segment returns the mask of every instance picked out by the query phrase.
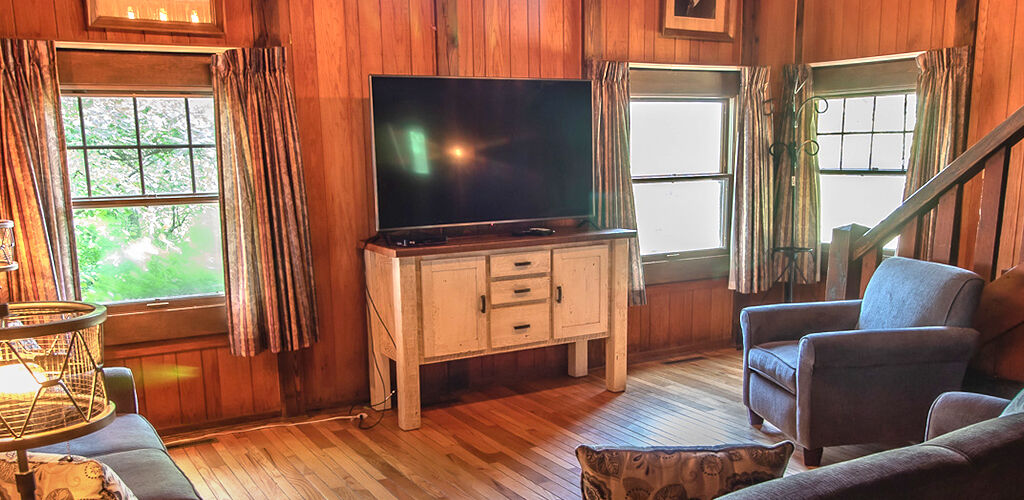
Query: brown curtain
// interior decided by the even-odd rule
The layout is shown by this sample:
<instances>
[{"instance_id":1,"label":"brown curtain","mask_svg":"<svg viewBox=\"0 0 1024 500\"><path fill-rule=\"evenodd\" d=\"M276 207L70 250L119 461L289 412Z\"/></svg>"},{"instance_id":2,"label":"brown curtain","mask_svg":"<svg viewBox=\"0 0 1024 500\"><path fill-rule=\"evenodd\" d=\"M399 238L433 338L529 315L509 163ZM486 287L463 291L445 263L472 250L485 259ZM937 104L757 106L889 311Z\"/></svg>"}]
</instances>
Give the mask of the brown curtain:
<instances>
[{"instance_id":1,"label":"brown curtain","mask_svg":"<svg viewBox=\"0 0 1024 500\"><path fill-rule=\"evenodd\" d=\"M0 133L0 218L13 220L15 224L15 257L20 267L17 271L0 274L0 300L20 301L73 299L75 295L74 273L70 235L70 217L68 192L63 153L63 128L60 112L55 50L52 41L40 41L0 39L0 114L2 118Z\"/></svg>"},{"instance_id":2,"label":"brown curtain","mask_svg":"<svg viewBox=\"0 0 1024 500\"><path fill-rule=\"evenodd\" d=\"M629 66L627 62L604 61L589 61L588 70L593 83L594 141L594 157L595 215L597 225L603 228L637 229L630 166L629 143ZM637 238L629 240L630 288L630 305L646 305L646 297L642 261Z\"/></svg>"},{"instance_id":3,"label":"brown curtain","mask_svg":"<svg viewBox=\"0 0 1024 500\"><path fill-rule=\"evenodd\" d=\"M917 118L907 172L904 195L906 199L966 150L966 113L967 91L970 80L970 64L971 50L968 46L927 51L916 58L920 72L917 84ZM931 246L935 220L932 212L921 217L917 241L921 244L917 258L927 260L931 259Z\"/></svg>"},{"instance_id":4,"label":"brown curtain","mask_svg":"<svg viewBox=\"0 0 1024 500\"><path fill-rule=\"evenodd\" d=\"M818 263L820 240L819 216L820 208L820 173L818 165L816 140L818 109L824 110L824 102L813 98L813 83L811 67L805 65L786 65L783 70L783 89L780 101L781 117L778 142L772 147L777 164L775 178L776 185L775 194L774 247L790 247L811 248L814 252L797 254L797 284L815 283L819 280ZM782 280L788 281L789 275L784 272L788 264L788 258L780 253L774 253L775 276L781 276Z\"/></svg>"},{"instance_id":5,"label":"brown curtain","mask_svg":"<svg viewBox=\"0 0 1024 500\"><path fill-rule=\"evenodd\" d=\"M287 71L284 48L231 49L213 57L213 84L217 112L222 218L225 250L228 317L232 353L241 356L252 356L268 348L273 352L290 351L308 347L317 341L318 334L305 190L293 92Z\"/></svg>"},{"instance_id":6,"label":"brown curtain","mask_svg":"<svg viewBox=\"0 0 1024 500\"><path fill-rule=\"evenodd\" d=\"M770 146L773 137L771 117L764 110L769 98L769 67L743 67L741 71L741 81L737 114L737 139L734 180L734 197L729 288L745 294L767 291L772 286L772 248L774 207L773 194L774 187Z\"/></svg>"}]
</instances>

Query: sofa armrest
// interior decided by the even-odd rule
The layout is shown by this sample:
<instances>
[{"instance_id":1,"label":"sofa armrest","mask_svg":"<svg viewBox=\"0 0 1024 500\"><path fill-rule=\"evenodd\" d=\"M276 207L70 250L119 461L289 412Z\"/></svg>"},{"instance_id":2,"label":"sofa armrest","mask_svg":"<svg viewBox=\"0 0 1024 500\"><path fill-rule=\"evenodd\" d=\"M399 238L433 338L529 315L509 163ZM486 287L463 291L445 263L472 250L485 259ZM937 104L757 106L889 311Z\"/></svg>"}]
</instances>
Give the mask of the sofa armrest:
<instances>
[{"instance_id":1,"label":"sofa armrest","mask_svg":"<svg viewBox=\"0 0 1024 500\"><path fill-rule=\"evenodd\" d=\"M103 371L108 398L115 403L117 413L138 413L138 407L136 389L132 372L129 368L121 367L105 367Z\"/></svg>"},{"instance_id":2,"label":"sofa armrest","mask_svg":"<svg viewBox=\"0 0 1024 500\"><path fill-rule=\"evenodd\" d=\"M801 339L800 348L801 367L864 368L879 366L959 362L967 363L974 351L979 335L976 330L970 328L937 326L895 329L839 331L808 334Z\"/></svg>"},{"instance_id":3,"label":"sofa armrest","mask_svg":"<svg viewBox=\"0 0 1024 500\"><path fill-rule=\"evenodd\" d=\"M964 392L947 392L942 394L935 400L930 409L927 422L925 439L929 440L940 435L999 416L1008 404L1010 400L981 394Z\"/></svg>"},{"instance_id":4,"label":"sofa armrest","mask_svg":"<svg viewBox=\"0 0 1024 500\"><path fill-rule=\"evenodd\" d=\"M747 307L742 310L740 319L745 348L773 341L796 340L809 333L852 329L856 327L860 311L861 300L781 304Z\"/></svg>"}]
</instances>

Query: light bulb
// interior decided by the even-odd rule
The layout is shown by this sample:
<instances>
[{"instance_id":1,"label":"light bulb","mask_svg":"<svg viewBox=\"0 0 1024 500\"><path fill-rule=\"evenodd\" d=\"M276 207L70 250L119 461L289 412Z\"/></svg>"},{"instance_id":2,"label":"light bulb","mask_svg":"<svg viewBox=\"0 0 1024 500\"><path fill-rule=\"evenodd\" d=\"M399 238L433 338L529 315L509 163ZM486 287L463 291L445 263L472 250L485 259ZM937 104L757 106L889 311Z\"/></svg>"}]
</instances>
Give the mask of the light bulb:
<instances>
[{"instance_id":1,"label":"light bulb","mask_svg":"<svg viewBox=\"0 0 1024 500\"><path fill-rule=\"evenodd\" d=\"M199 23L200 21L199 16L197 10L192 10L190 17L192 23Z\"/></svg>"},{"instance_id":2,"label":"light bulb","mask_svg":"<svg viewBox=\"0 0 1024 500\"><path fill-rule=\"evenodd\" d=\"M165 8L161 8L159 11L159 20L162 21L166 21L168 20L168 16L167 12Z\"/></svg>"},{"instance_id":3,"label":"light bulb","mask_svg":"<svg viewBox=\"0 0 1024 500\"><path fill-rule=\"evenodd\" d=\"M36 379L43 379L44 370L39 365L30 362L23 365L20 363L16 363L4 365L0 365L0 395L7 396L11 396L32 397L38 390L41 384Z\"/></svg>"},{"instance_id":4,"label":"light bulb","mask_svg":"<svg viewBox=\"0 0 1024 500\"><path fill-rule=\"evenodd\" d=\"M126 17L129 19L135 19L136 17L134 10L130 5L129 7L127 7Z\"/></svg>"}]
</instances>

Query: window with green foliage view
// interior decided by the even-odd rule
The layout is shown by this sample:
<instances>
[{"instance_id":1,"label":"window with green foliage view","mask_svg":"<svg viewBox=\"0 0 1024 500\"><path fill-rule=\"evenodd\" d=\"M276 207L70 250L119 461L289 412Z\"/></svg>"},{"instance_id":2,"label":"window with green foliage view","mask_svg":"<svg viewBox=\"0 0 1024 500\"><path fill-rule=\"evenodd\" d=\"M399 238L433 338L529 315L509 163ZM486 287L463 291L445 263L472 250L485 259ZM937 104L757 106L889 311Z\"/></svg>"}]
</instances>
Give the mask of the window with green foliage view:
<instances>
[{"instance_id":1,"label":"window with green foliage view","mask_svg":"<svg viewBox=\"0 0 1024 500\"><path fill-rule=\"evenodd\" d=\"M83 300L105 303L224 293L224 286L213 103L209 95L161 96L107 96L64 94L62 104L73 212L79 284Z\"/></svg>"}]
</instances>

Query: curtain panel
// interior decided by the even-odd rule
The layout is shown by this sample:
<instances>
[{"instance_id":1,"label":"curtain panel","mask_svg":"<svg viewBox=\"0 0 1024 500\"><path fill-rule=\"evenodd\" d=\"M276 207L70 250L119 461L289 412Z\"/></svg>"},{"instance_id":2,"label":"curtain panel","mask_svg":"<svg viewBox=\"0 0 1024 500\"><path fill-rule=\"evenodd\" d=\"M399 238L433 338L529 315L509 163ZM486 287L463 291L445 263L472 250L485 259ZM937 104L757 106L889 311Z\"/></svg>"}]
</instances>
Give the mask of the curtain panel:
<instances>
[{"instance_id":1,"label":"curtain panel","mask_svg":"<svg viewBox=\"0 0 1024 500\"><path fill-rule=\"evenodd\" d=\"M778 142L773 145L773 156L777 164L775 178L774 247L811 248L813 253L797 253L797 283L803 284L819 282L820 228L819 220L820 206L820 174L817 155L817 133L818 109L824 111L824 102L814 98L812 72L808 65L786 65L783 70L783 88L780 103L781 111ZM774 253L774 273L788 282L789 275L785 271L790 259L781 253Z\"/></svg>"},{"instance_id":2,"label":"curtain panel","mask_svg":"<svg viewBox=\"0 0 1024 500\"><path fill-rule=\"evenodd\" d=\"M15 257L20 267L17 271L0 274L0 300L21 301L74 299L76 295L75 275L70 226L70 201L64 162L64 143L56 68L56 52L52 41L0 39L0 160L0 218L11 219L15 224Z\"/></svg>"},{"instance_id":3,"label":"curtain panel","mask_svg":"<svg viewBox=\"0 0 1024 500\"><path fill-rule=\"evenodd\" d=\"M735 155L734 192L729 284L730 289L746 294L767 291L773 283L772 252L774 207L773 193L774 185L770 146L773 141L772 118L764 109L769 99L769 67L743 67L741 71L741 80L737 114L737 129L738 135Z\"/></svg>"},{"instance_id":4,"label":"curtain panel","mask_svg":"<svg viewBox=\"0 0 1024 500\"><path fill-rule=\"evenodd\" d=\"M221 188L220 195L225 253L227 308L232 354L252 357L267 348L273 352L292 351L310 346L318 340L317 318L305 190L293 91L286 67L284 47L235 49L213 56L213 85L217 114Z\"/></svg>"},{"instance_id":5,"label":"curtain panel","mask_svg":"<svg viewBox=\"0 0 1024 500\"><path fill-rule=\"evenodd\" d=\"M908 165L904 194L904 201L965 151L967 142L966 134L967 130L966 115L967 91L970 81L971 47L954 47L927 51L916 58L920 72L917 83L917 118ZM917 258L930 261L935 223L934 210L919 219L918 239L919 245Z\"/></svg>"},{"instance_id":6,"label":"curtain panel","mask_svg":"<svg viewBox=\"0 0 1024 500\"><path fill-rule=\"evenodd\" d=\"M629 142L629 107L630 99L628 63L613 61L588 61L588 72L593 84L593 108L595 213L596 223L600 228L637 229L630 165ZM646 296L642 263L638 240L635 236L629 240L630 290L629 305L646 305Z\"/></svg>"}]
</instances>

